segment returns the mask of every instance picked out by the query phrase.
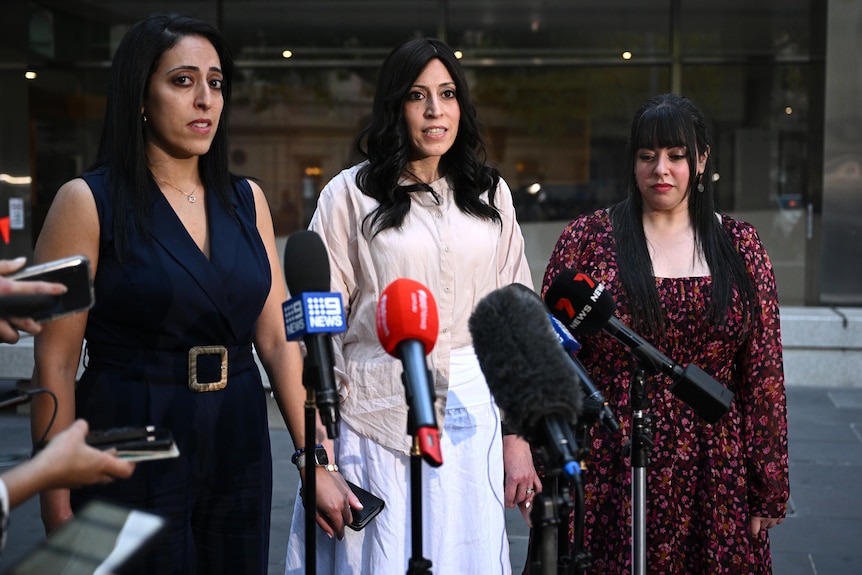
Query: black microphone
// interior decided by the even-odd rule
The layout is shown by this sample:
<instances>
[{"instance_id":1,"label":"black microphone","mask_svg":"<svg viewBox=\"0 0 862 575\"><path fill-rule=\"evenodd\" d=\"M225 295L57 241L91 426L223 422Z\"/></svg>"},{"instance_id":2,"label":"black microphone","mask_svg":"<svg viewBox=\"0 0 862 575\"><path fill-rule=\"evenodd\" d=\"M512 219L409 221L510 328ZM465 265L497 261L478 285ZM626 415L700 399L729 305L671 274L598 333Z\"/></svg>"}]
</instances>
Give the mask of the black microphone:
<instances>
[{"instance_id":1,"label":"black microphone","mask_svg":"<svg viewBox=\"0 0 862 575\"><path fill-rule=\"evenodd\" d=\"M331 439L337 438L340 420L331 334L345 331L346 325L340 293L330 292L330 269L327 251L320 237L314 231L301 231L288 236L284 253L284 272L287 285L292 297L282 305L287 339L291 341L303 339L307 349L303 367L303 381L307 389L313 386L321 419L327 430L327 436Z\"/></svg>"},{"instance_id":2,"label":"black microphone","mask_svg":"<svg viewBox=\"0 0 862 575\"><path fill-rule=\"evenodd\" d=\"M585 395L582 404L581 415L591 415L604 424L610 431L615 432L619 430L619 426L603 395L594 385L586 369L576 355L582 346L576 341L565 327L547 308L544 302L536 292L524 285L515 283L511 285L541 302L543 308L549 319L560 344L570 357Z\"/></svg>"},{"instance_id":3,"label":"black microphone","mask_svg":"<svg viewBox=\"0 0 862 575\"><path fill-rule=\"evenodd\" d=\"M549 467L559 469L570 478L579 481L578 447L572 431L581 408L581 391L577 383L578 377L572 363L558 343L546 311L537 295L514 284L491 292L478 302L468 323L479 364L497 405L504 411L508 427L542 450L548 459Z\"/></svg>"},{"instance_id":4,"label":"black microphone","mask_svg":"<svg viewBox=\"0 0 862 575\"><path fill-rule=\"evenodd\" d=\"M614 316L616 304L604 285L585 274L571 270L563 270L552 282L545 294L545 301L552 314L576 335L591 335L602 329L628 347L644 369L653 373L663 373L672 379L671 392L690 406L698 416L710 423L715 423L728 411L734 396L733 392L717 381L693 363L683 367L667 357Z\"/></svg>"},{"instance_id":5,"label":"black microphone","mask_svg":"<svg viewBox=\"0 0 862 575\"><path fill-rule=\"evenodd\" d=\"M611 432L619 431L619 425L603 395L594 385L585 367L575 355L580 348L580 344L574 339L567 329L558 319L548 312L552 326L562 346L568 353L578 375L586 396L583 402L583 412L591 413Z\"/></svg>"}]
</instances>

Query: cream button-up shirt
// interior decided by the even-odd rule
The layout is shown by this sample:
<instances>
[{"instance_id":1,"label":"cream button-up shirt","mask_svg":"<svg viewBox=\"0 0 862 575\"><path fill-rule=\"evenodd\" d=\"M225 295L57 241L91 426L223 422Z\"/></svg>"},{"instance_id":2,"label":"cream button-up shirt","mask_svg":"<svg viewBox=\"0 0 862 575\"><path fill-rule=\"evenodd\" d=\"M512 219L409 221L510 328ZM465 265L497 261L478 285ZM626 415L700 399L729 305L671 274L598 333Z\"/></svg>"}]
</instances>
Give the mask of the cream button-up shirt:
<instances>
[{"instance_id":1,"label":"cream button-up shirt","mask_svg":"<svg viewBox=\"0 0 862 575\"><path fill-rule=\"evenodd\" d=\"M524 240L515 216L511 191L501 178L495 197L495 204L502 218L502 225L463 213L454 202L454 194L445 178L430 184L437 197L428 192L412 192L410 210L401 228L389 228L369 240L361 229L364 218L378 206L377 201L363 194L354 183L358 165L343 171L331 180L322 191L309 228L320 235L329 253L332 281L331 289L342 294L347 320L347 331L333 338L342 420L356 431L385 446L409 454L412 441L407 429L407 405L401 375L403 371L401 361L387 354L379 342L376 327L376 308L380 293L397 278L407 278L420 282L430 290L436 302L439 318L439 332L435 346L428 356L429 367L435 376L437 419L442 428L448 384L450 350L472 346L468 320L477 302L488 293L511 283L520 283L532 288L532 281L524 250Z\"/></svg>"}]
</instances>

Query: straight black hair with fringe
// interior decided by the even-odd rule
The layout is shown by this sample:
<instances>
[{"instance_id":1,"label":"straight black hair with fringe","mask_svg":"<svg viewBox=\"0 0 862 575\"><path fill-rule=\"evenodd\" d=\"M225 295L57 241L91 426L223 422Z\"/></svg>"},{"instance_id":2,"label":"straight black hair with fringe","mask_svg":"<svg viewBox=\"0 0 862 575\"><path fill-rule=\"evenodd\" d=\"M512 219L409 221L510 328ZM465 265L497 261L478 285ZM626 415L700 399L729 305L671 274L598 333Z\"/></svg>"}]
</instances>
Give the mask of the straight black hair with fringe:
<instances>
[{"instance_id":1,"label":"straight black hair with fringe","mask_svg":"<svg viewBox=\"0 0 862 575\"><path fill-rule=\"evenodd\" d=\"M685 146L690 170L688 209L694 232L694 240L708 265L712 276L712 297L709 312L710 319L719 325L723 324L735 288L739 292L747 319L751 319L757 308L755 288L746 270L744 262L716 217L713 154L709 154L702 174L703 192L692 192L696 186L698 156L710 151L711 141L703 112L688 99L676 94L663 94L647 100L634 115L628 144L626 165L627 183L626 198L610 209L614 236L617 246L618 267L621 281L630 298L634 326L656 336L664 331L664 321L642 223L643 201L635 176L635 164L638 150Z\"/></svg>"}]
</instances>

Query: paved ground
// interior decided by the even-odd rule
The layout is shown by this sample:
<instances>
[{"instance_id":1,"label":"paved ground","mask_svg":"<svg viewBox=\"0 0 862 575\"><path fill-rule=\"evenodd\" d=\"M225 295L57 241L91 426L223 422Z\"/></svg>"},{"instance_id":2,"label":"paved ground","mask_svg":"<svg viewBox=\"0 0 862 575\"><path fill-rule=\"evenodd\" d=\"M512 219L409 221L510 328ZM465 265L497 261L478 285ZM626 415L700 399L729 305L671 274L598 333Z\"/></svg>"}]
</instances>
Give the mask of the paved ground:
<instances>
[{"instance_id":1,"label":"paved ground","mask_svg":"<svg viewBox=\"0 0 862 575\"><path fill-rule=\"evenodd\" d=\"M787 520L771 532L775 575L862 575L862 497L858 494L862 480L862 388L792 387L788 389L790 432L791 511ZM271 430L275 462L275 490L272 516L271 575L282 575L285 547L298 475L289 461L292 448L287 432L277 427ZM31 500L12 512L9 539L6 550L0 558L0 572L33 547L42 537L37 501ZM0 413L0 471L7 456L28 453L28 419L24 415ZM527 531L518 512L510 512L509 519L512 564L518 574L525 560Z\"/></svg>"}]
</instances>

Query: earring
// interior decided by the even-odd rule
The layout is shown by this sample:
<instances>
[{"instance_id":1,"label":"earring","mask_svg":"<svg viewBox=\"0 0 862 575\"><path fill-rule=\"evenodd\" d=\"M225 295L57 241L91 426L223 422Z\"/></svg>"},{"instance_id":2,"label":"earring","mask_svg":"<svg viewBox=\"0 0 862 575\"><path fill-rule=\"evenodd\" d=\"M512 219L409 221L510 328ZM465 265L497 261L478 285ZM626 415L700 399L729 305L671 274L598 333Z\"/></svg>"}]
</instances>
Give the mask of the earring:
<instances>
[{"instance_id":1,"label":"earring","mask_svg":"<svg viewBox=\"0 0 862 575\"><path fill-rule=\"evenodd\" d=\"M704 191L703 175L704 174L700 173L696 175L696 187L699 193L703 193Z\"/></svg>"},{"instance_id":2,"label":"earring","mask_svg":"<svg viewBox=\"0 0 862 575\"><path fill-rule=\"evenodd\" d=\"M142 114L143 122L144 123L146 124L148 121L148 119L146 115L144 114Z\"/></svg>"}]
</instances>

